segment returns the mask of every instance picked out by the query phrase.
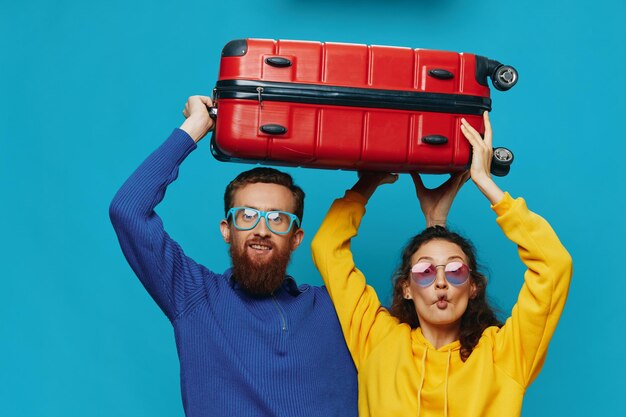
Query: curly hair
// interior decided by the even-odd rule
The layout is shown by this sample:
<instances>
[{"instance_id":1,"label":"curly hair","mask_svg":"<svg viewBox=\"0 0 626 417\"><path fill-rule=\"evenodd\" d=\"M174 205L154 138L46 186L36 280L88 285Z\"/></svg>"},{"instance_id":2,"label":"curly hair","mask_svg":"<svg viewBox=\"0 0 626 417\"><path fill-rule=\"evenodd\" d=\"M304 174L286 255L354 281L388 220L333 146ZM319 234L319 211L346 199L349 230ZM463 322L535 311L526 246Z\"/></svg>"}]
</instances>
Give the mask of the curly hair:
<instances>
[{"instance_id":1,"label":"curly hair","mask_svg":"<svg viewBox=\"0 0 626 417\"><path fill-rule=\"evenodd\" d=\"M229 183L225 190L224 197L224 207L225 215L231 207L235 192L240 189L249 184L258 183L265 183L281 185L289 189L294 197L295 205L295 214L302 223L303 218L305 193L300 187L295 184L292 177L288 174L272 168L266 167L258 167L241 173Z\"/></svg>"},{"instance_id":2,"label":"curly hair","mask_svg":"<svg viewBox=\"0 0 626 417\"><path fill-rule=\"evenodd\" d=\"M392 302L389 312L401 322L409 324L413 328L417 328L420 324L413 302L404 298L404 287L410 278L411 260L412 255L424 244L433 240L444 240L458 245L467 257L471 272L470 277L477 290L470 299L466 310L461 318L459 339L461 344L460 355L463 362L469 357L485 329L491 326L501 327L502 323L498 320L495 309L490 306L486 296L486 290L487 280L485 276L477 271L477 262L474 248L470 241L455 233L441 226L434 226L426 229L411 239L404 248L402 252L400 265L393 276L393 289Z\"/></svg>"}]
</instances>

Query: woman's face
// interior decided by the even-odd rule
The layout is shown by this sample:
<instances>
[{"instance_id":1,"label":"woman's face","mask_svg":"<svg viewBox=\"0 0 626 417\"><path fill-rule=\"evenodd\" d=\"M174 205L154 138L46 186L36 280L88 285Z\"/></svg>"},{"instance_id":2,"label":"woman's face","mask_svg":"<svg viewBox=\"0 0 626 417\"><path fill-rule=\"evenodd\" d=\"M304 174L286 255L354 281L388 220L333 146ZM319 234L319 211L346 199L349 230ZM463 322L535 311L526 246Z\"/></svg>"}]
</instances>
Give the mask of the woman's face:
<instances>
[{"instance_id":1,"label":"woman's face","mask_svg":"<svg viewBox=\"0 0 626 417\"><path fill-rule=\"evenodd\" d=\"M446 278L445 271L445 265L455 262L461 262L467 265L468 261L466 256L459 246L449 241L436 239L423 244L411 257L411 267L421 262L428 263L436 266L436 273L434 281L426 287L420 285L410 276L404 288L404 297L413 301L421 326L448 328L460 325L460 320L467 307L469 299L475 295L476 287L471 278L462 284L457 286L452 285ZM452 267L459 264L451 264Z\"/></svg>"}]
</instances>

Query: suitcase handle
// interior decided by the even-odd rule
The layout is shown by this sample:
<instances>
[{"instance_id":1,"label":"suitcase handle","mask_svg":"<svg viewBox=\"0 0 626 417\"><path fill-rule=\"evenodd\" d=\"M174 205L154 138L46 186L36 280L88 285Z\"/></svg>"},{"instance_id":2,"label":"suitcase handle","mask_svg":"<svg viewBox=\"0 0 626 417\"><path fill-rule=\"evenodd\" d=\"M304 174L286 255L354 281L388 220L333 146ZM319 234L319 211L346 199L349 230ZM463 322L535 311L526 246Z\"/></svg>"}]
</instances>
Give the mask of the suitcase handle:
<instances>
[{"instance_id":1,"label":"suitcase handle","mask_svg":"<svg viewBox=\"0 0 626 417\"><path fill-rule=\"evenodd\" d=\"M428 71L429 75L435 78L443 80L446 80L454 78L454 74L451 72L447 70L443 69L432 69Z\"/></svg>"},{"instance_id":2,"label":"suitcase handle","mask_svg":"<svg viewBox=\"0 0 626 417\"><path fill-rule=\"evenodd\" d=\"M262 132L269 135L282 135L286 133L288 129L283 126L276 124L267 124L260 127L261 132Z\"/></svg>"},{"instance_id":3,"label":"suitcase handle","mask_svg":"<svg viewBox=\"0 0 626 417\"><path fill-rule=\"evenodd\" d=\"M447 143L448 142L448 138L442 135L430 135L422 137L422 142L432 145L443 145Z\"/></svg>"},{"instance_id":4,"label":"suitcase handle","mask_svg":"<svg viewBox=\"0 0 626 417\"><path fill-rule=\"evenodd\" d=\"M270 57L265 59L265 63L271 66L282 68L288 67L292 65L292 63L289 59L281 57Z\"/></svg>"}]
</instances>

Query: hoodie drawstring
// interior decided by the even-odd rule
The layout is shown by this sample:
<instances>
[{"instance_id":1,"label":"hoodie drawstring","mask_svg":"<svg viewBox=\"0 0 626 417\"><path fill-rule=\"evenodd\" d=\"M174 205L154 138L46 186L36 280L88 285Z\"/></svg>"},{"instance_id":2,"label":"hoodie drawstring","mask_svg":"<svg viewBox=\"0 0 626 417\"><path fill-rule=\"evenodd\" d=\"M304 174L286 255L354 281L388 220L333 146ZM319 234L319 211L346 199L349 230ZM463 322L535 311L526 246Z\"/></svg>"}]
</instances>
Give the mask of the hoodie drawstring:
<instances>
[{"instance_id":1,"label":"hoodie drawstring","mask_svg":"<svg viewBox=\"0 0 626 417\"><path fill-rule=\"evenodd\" d=\"M444 388L444 417L448 417L448 386L449 374L451 359L451 349L448 349L448 353L446 369ZM417 417L419 417L421 413L421 394L425 378L425 371L427 352L428 348L426 346L422 359L422 372L420 384L418 390L417 400L418 402Z\"/></svg>"},{"instance_id":2,"label":"hoodie drawstring","mask_svg":"<svg viewBox=\"0 0 626 417\"><path fill-rule=\"evenodd\" d=\"M444 388L444 417L448 417L448 381L449 373L451 358L451 349L448 349L448 359L447 361L446 372Z\"/></svg>"},{"instance_id":3,"label":"hoodie drawstring","mask_svg":"<svg viewBox=\"0 0 626 417\"><path fill-rule=\"evenodd\" d=\"M425 374L426 370L425 369L427 352L428 348L426 347L425 346L424 353L422 359L422 372L420 384L418 390L417 400L418 402L417 417L421 416L420 415L421 409L421 393L425 378Z\"/></svg>"}]
</instances>

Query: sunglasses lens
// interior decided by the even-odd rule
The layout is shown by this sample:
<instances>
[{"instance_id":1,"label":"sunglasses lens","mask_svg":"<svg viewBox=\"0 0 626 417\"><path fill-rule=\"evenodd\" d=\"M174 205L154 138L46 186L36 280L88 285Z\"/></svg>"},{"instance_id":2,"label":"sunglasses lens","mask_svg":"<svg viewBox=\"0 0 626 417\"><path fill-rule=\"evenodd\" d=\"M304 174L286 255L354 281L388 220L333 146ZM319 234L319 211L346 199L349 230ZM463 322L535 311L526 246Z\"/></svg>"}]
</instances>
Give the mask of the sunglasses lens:
<instances>
[{"instance_id":1,"label":"sunglasses lens","mask_svg":"<svg viewBox=\"0 0 626 417\"><path fill-rule=\"evenodd\" d=\"M446 265L445 269L445 273L447 281L452 285L457 286L464 284L468 280L470 273L468 266L461 262L451 262Z\"/></svg>"},{"instance_id":2,"label":"sunglasses lens","mask_svg":"<svg viewBox=\"0 0 626 417\"><path fill-rule=\"evenodd\" d=\"M268 212L266 217L268 226L275 233L280 234L284 234L288 232L291 228L291 219L288 213L284 212L276 211Z\"/></svg>"},{"instance_id":3,"label":"sunglasses lens","mask_svg":"<svg viewBox=\"0 0 626 417\"><path fill-rule=\"evenodd\" d=\"M254 228L258 222L259 216L259 212L256 210L248 208L239 208L234 212L233 217L234 223L237 228L244 230L248 230Z\"/></svg>"},{"instance_id":4,"label":"sunglasses lens","mask_svg":"<svg viewBox=\"0 0 626 417\"><path fill-rule=\"evenodd\" d=\"M414 282L418 285L422 287L427 287L433 283L436 277L436 267L432 264L425 262L419 262L412 267L411 272L411 277Z\"/></svg>"}]
</instances>

